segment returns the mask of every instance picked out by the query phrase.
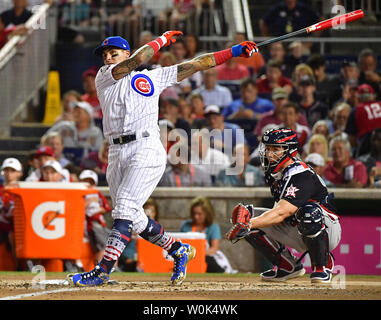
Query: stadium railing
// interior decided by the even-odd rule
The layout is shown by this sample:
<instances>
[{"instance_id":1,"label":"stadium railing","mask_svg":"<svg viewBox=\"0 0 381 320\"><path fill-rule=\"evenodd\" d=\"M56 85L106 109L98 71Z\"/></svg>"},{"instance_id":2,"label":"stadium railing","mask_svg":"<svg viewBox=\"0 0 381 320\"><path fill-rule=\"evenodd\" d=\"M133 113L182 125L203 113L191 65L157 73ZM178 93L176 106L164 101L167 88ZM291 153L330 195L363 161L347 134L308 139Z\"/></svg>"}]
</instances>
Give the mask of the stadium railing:
<instances>
[{"instance_id":1,"label":"stadium railing","mask_svg":"<svg viewBox=\"0 0 381 320\"><path fill-rule=\"evenodd\" d=\"M0 134L8 137L11 122L24 110L28 102L36 96L40 88L45 85L50 67L51 44L55 43L56 31L56 12L53 6L51 10L48 4L44 4L35 8L33 16L24 24L29 31L24 35L17 35L12 37L0 50L0 95L1 99L0 108Z\"/></svg>"}]
</instances>

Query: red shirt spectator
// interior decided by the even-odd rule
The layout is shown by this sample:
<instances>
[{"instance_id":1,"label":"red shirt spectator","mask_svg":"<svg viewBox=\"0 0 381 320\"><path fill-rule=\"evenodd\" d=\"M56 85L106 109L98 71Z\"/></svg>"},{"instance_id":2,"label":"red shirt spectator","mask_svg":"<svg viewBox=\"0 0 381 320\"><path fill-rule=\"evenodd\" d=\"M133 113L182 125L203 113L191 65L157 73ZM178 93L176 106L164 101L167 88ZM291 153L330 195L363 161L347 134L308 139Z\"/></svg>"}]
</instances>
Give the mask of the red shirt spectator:
<instances>
[{"instance_id":1,"label":"red shirt spectator","mask_svg":"<svg viewBox=\"0 0 381 320\"><path fill-rule=\"evenodd\" d=\"M365 165L359 161L355 160L351 157L351 149L349 141L341 136L337 136L330 141L330 149L332 156L332 161L329 162L324 170L324 177L337 187L343 186L344 187L362 187L366 186L368 179L367 171Z\"/></svg>"},{"instance_id":2,"label":"red shirt spectator","mask_svg":"<svg viewBox=\"0 0 381 320\"><path fill-rule=\"evenodd\" d=\"M82 74L83 87L85 92L85 94L81 97L83 101L85 101L90 104L93 108L93 112L92 114L94 119L99 119L103 117L102 111L100 105L100 103L98 99L96 90L95 85L95 79L97 72L97 68L93 67L91 67Z\"/></svg>"},{"instance_id":3,"label":"red shirt spectator","mask_svg":"<svg viewBox=\"0 0 381 320\"><path fill-rule=\"evenodd\" d=\"M233 58L231 59L225 63L216 67L218 72L218 80L239 80L250 77L250 73L249 68L241 64L238 64L237 59Z\"/></svg>"},{"instance_id":4,"label":"red shirt spectator","mask_svg":"<svg viewBox=\"0 0 381 320\"><path fill-rule=\"evenodd\" d=\"M381 101L375 101L375 91L370 85L366 84L362 84L358 89L359 97L360 104L353 109L348 120L346 131L349 135L356 136L360 139L366 134L369 133L378 128L381 128Z\"/></svg>"},{"instance_id":5,"label":"red shirt spectator","mask_svg":"<svg viewBox=\"0 0 381 320\"><path fill-rule=\"evenodd\" d=\"M275 60L270 60L266 67L266 74L260 77L257 82L258 91L259 95L265 98L271 98L271 94L273 89L279 87L285 88L288 94L290 94L293 88L292 81L282 75L282 66L280 62Z\"/></svg>"}]
</instances>

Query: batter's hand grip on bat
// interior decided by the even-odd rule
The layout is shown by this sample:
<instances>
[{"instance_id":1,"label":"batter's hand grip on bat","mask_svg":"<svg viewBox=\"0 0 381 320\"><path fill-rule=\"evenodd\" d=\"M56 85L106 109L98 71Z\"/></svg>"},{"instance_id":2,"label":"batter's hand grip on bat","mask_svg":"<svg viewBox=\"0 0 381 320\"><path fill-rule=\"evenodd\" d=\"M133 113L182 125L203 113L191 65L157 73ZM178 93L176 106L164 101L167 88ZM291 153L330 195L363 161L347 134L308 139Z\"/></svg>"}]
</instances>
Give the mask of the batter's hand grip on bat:
<instances>
[{"instance_id":1,"label":"batter's hand grip on bat","mask_svg":"<svg viewBox=\"0 0 381 320\"><path fill-rule=\"evenodd\" d=\"M364 14L363 10L359 9L360 10L353 11L349 13L337 16L317 23L306 28L307 33L311 33L316 31L320 31L334 27L334 26L350 22L355 21L362 18Z\"/></svg>"}]
</instances>

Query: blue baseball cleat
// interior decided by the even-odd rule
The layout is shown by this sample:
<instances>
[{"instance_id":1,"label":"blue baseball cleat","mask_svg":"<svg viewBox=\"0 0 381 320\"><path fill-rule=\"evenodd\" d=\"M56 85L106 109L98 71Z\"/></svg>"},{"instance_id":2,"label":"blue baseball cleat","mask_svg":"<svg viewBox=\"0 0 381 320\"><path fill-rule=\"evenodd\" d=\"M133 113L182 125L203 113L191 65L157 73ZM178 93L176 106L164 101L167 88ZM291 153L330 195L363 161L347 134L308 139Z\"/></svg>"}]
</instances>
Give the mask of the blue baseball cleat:
<instances>
[{"instance_id":1,"label":"blue baseball cleat","mask_svg":"<svg viewBox=\"0 0 381 320\"><path fill-rule=\"evenodd\" d=\"M179 249L178 249L170 255L173 257L174 261L174 266L173 273L171 279L172 284L175 285L181 285L186 276L186 270L188 262L194 258L196 253L196 249L188 244L182 244Z\"/></svg>"},{"instance_id":2,"label":"blue baseball cleat","mask_svg":"<svg viewBox=\"0 0 381 320\"><path fill-rule=\"evenodd\" d=\"M92 271L88 272L81 273L77 273L71 276L70 279L72 283L76 286L84 286L82 287L91 286L98 286L106 284L109 280L109 275L101 266L97 265Z\"/></svg>"}]
</instances>

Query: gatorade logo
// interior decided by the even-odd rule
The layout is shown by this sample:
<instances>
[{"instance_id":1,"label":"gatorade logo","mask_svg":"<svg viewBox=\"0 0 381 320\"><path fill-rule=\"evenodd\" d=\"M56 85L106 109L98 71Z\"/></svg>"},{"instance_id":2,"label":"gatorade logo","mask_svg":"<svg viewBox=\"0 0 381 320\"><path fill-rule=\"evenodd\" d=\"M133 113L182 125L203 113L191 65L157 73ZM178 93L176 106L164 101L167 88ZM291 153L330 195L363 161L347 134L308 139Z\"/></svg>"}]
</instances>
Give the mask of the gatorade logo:
<instances>
[{"instance_id":1,"label":"gatorade logo","mask_svg":"<svg viewBox=\"0 0 381 320\"><path fill-rule=\"evenodd\" d=\"M152 96L154 92L154 88L152 80L147 76L143 74L138 74L133 77L131 81L132 85L132 88L138 93L142 95L147 97Z\"/></svg>"},{"instance_id":2,"label":"gatorade logo","mask_svg":"<svg viewBox=\"0 0 381 320\"><path fill-rule=\"evenodd\" d=\"M62 238L65 234L65 219L63 215L65 211L65 201L61 201L55 202L50 201L48 202L44 202L38 205L34 210L32 214L31 221L32 228L35 233L40 237L44 239L52 240Z\"/></svg>"}]
</instances>

